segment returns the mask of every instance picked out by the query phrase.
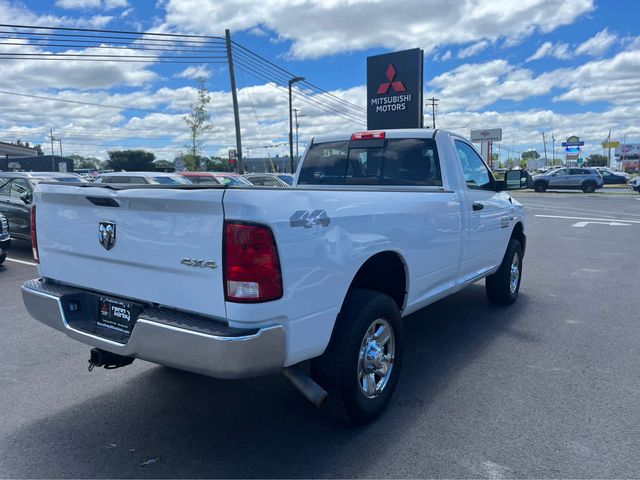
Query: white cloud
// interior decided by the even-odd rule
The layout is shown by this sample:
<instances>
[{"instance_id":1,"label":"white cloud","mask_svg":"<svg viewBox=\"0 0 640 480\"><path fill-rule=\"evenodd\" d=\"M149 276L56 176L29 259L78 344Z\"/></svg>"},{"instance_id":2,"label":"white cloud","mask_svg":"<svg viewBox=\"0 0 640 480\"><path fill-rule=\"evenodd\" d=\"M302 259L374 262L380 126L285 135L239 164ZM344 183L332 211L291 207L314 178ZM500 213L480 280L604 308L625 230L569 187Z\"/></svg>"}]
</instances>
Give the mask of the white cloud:
<instances>
[{"instance_id":1,"label":"white cloud","mask_svg":"<svg viewBox=\"0 0 640 480\"><path fill-rule=\"evenodd\" d=\"M576 55L585 55L598 56L604 54L617 40L617 36L608 32L606 28L599 32L593 37L579 45L576 49Z\"/></svg>"},{"instance_id":2,"label":"white cloud","mask_svg":"<svg viewBox=\"0 0 640 480\"><path fill-rule=\"evenodd\" d=\"M83 10L88 9L95 9L99 8L109 10L116 8L123 8L128 6L128 0L55 0L55 6L65 9L79 9Z\"/></svg>"},{"instance_id":3,"label":"white cloud","mask_svg":"<svg viewBox=\"0 0 640 480\"><path fill-rule=\"evenodd\" d=\"M176 77L183 78L193 79L202 78L209 78L212 73L205 65L199 65L195 66L190 66L175 75Z\"/></svg>"},{"instance_id":4,"label":"white cloud","mask_svg":"<svg viewBox=\"0 0 640 480\"><path fill-rule=\"evenodd\" d=\"M526 60L528 62L536 60L549 56L559 59L564 60L571 58L572 54L569 50L570 46L566 43L562 43L554 44L551 42L544 42L538 49L535 53Z\"/></svg>"},{"instance_id":5,"label":"white cloud","mask_svg":"<svg viewBox=\"0 0 640 480\"><path fill-rule=\"evenodd\" d=\"M392 49L419 46L429 53L440 45L474 43L484 40L494 42L500 38L512 39L525 37L536 31L549 32L563 25L571 24L580 16L595 9L593 0L530 0L514 2L510 0L477 0L471 5L466 2L452 2L442 9L440 1L406 0L390 5L386 0L353 0L348 2L319 0L297 0L293 1L267 0L257 3L244 0L168 0L165 5L166 13L164 28L219 35L227 28L233 31L246 30L261 26L273 31L281 38L293 42L289 54L296 58L316 58L336 53L362 50L373 47L383 47Z\"/></svg>"},{"instance_id":6,"label":"white cloud","mask_svg":"<svg viewBox=\"0 0 640 480\"><path fill-rule=\"evenodd\" d=\"M87 28L102 28L112 20L112 16L97 15L89 17L63 17L48 14L38 15L33 12L20 3L11 3L6 0L0 0L0 19L11 19L11 24L16 24L42 26L89 27Z\"/></svg>"},{"instance_id":7,"label":"white cloud","mask_svg":"<svg viewBox=\"0 0 640 480\"><path fill-rule=\"evenodd\" d=\"M471 57L476 55L485 49L490 45L490 42L485 40L478 42L458 51L457 57L460 59Z\"/></svg>"},{"instance_id":8,"label":"white cloud","mask_svg":"<svg viewBox=\"0 0 640 480\"><path fill-rule=\"evenodd\" d=\"M440 60L445 61L450 60L452 57L452 53L449 49L445 54L444 53L440 59Z\"/></svg>"}]
</instances>

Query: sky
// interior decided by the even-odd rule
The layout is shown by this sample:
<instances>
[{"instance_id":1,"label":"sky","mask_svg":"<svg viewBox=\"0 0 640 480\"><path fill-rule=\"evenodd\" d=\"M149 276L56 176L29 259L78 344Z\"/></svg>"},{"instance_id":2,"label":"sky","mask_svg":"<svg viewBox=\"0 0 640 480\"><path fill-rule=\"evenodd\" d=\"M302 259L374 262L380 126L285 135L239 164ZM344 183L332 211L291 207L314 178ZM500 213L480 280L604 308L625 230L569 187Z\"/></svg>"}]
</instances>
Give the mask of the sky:
<instances>
[{"instance_id":1,"label":"sky","mask_svg":"<svg viewBox=\"0 0 640 480\"><path fill-rule=\"evenodd\" d=\"M544 153L543 131L549 158L554 138L558 157L560 143L573 134L585 141L584 154L603 153L601 143L610 133L612 139L640 144L640 0L407 0L401 1L367 0L56 0L50 2L0 0L0 17L5 24L205 35L222 38L227 28L236 43L329 93L330 97L301 84L294 91L293 107L299 110L299 136L301 148L316 134L366 130L366 57L416 47L424 50L424 97L438 97L437 126L468 136L470 129L503 128L503 141L493 147L504 160L532 147ZM0 141L28 141L42 144L46 154L50 152L49 130L61 141L64 156L73 153L107 159L109 149L140 148L154 152L157 159L171 159L185 151L190 138L184 117L196 97L197 77L203 77L210 96L211 129L204 136L203 154L225 156L235 142L228 66L192 58L184 63L162 63L157 55L145 63L107 61L83 62L67 56L63 62L0 57ZM287 155L288 101L286 89L275 85L267 70L257 70L240 52L236 71L244 156ZM40 53L54 50L33 40L15 39L13 27L1 27L0 52ZM93 53L96 49L74 48L69 46L55 48L56 53ZM102 42L100 52L123 53L122 46ZM336 110L329 108L338 98L353 105Z\"/></svg>"}]
</instances>

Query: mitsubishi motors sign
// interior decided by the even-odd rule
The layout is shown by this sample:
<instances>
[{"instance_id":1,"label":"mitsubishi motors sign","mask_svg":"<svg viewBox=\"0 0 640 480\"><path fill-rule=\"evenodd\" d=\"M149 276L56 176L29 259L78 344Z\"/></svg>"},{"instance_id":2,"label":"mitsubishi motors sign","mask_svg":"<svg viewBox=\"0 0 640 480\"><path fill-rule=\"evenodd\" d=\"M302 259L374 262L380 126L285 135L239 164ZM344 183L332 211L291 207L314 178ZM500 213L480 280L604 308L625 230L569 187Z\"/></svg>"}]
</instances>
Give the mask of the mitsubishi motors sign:
<instances>
[{"instance_id":1,"label":"mitsubishi motors sign","mask_svg":"<svg viewBox=\"0 0 640 480\"><path fill-rule=\"evenodd\" d=\"M371 130L378 129L423 128L423 52L420 48L369 57L367 61L367 128Z\"/></svg>"}]
</instances>

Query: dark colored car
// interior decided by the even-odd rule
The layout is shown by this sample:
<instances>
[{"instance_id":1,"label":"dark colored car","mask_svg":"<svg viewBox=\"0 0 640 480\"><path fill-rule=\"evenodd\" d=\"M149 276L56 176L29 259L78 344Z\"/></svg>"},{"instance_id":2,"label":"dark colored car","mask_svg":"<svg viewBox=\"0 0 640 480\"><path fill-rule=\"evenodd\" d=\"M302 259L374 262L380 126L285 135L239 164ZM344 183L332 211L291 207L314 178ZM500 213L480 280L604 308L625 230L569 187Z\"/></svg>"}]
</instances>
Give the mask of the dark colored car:
<instances>
[{"instance_id":1,"label":"dark colored car","mask_svg":"<svg viewBox=\"0 0 640 480\"><path fill-rule=\"evenodd\" d=\"M601 174L603 178L604 184L627 184L627 179L624 175L619 175L607 170L599 169L599 173Z\"/></svg>"},{"instance_id":2,"label":"dark colored car","mask_svg":"<svg viewBox=\"0 0 640 480\"><path fill-rule=\"evenodd\" d=\"M12 237L19 239L30 240L30 223L31 205L33 198L33 191L38 183L43 181L52 182L79 183L86 183L80 176L70 173L38 172L0 172L0 214L5 215Z\"/></svg>"},{"instance_id":3,"label":"dark colored car","mask_svg":"<svg viewBox=\"0 0 640 480\"><path fill-rule=\"evenodd\" d=\"M11 240L9 230L8 223L5 216L0 213L0 265L5 261L9 249L11 244Z\"/></svg>"},{"instance_id":4,"label":"dark colored car","mask_svg":"<svg viewBox=\"0 0 640 480\"><path fill-rule=\"evenodd\" d=\"M602 177L599 172L588 168L572 167L563 167L541 175L537 175L533 177L533 187L536 192L544 192L548 189L568 189L581 190L586 193L593 193L597 189L602 188L604 183Z\"/></svg>"}]
</instances>

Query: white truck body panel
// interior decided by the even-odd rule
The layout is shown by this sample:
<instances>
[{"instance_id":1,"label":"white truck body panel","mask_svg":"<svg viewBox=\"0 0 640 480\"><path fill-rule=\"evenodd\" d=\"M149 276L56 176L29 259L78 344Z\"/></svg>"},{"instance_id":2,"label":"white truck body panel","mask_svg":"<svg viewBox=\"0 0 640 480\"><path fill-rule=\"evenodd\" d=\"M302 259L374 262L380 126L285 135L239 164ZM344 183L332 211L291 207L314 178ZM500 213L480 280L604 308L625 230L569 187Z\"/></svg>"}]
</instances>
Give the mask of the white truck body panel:
<instances>
[{"instance_id":1,"label":"white truck body panel","mask_svg":"<svg viewBox=\"0 0 640 480\"><path fill-rule=\"evenodd\" d=\"M209 316L225 318L222 268L193 268L180 263L183 258L204 259L220 262L223 222L222 199L224 189L198 190L147 190L143 189L115 190L99 187L67 187L59 185L48 185L36 191L35 200L37 207L38 239L41 261L39 268L42 276L59 282L121 297L147 301ZM101 221L116 222L117 242L113 249L107 251L98 241L98 226ZM119 207L95 206L87 197L111 198L118 201Z\"/></svg>"}]
</instances>

